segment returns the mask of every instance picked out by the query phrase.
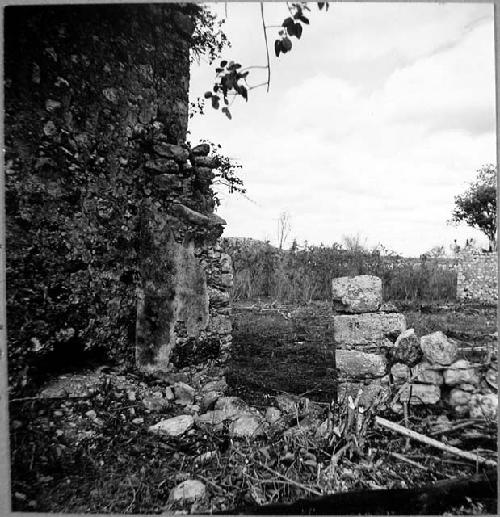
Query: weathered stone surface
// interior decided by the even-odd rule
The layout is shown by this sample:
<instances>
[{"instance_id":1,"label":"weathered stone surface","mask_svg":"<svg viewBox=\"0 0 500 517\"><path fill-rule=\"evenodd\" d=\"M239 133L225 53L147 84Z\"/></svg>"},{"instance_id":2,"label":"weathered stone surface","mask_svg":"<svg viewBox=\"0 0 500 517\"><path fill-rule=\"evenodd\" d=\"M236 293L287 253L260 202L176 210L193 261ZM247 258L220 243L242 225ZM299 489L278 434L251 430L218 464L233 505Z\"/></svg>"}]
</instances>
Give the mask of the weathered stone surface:
<instances>
[{"instance_id":1,"label":"weathered stone surface","mask_svg":"<svg viewBox=\"0 0 500 517\"><path fill-rule=\"evenodd\" d=\"M421 337L420 344L425 357L431 364L450 365L455 360L457 353L457 348L456 344L449 340L447 338L443 332L439 331Z\"/></svg>"},{"instance_id":2,"label":"weathered stone surface","mask_svg":"<svg viewBox=\"0 0 500 517\"><path fill-rule=\"evenodd\" d=\"M215 409L224 411L228 413L235 413L248 410L248 406L241 398L232 396L226 396L224 397L220 397L215 404Z\"/></svg>"},{"instance_id":3,"label":"weathered stone surface","mask_svg":"<svg viewBox=\"0 0 500 517\"><path fill-rule=\"evenodd\" d=\"M163 420L154 425L149 427L149 431L155 434L169 436L180 436L190 429L194 423L194 418L190 415L180 415L175 417Z\"/></svg>"},{"instance_id":4,"label":"weathered stone surface","mask_svg":"<svg viewBox=\"0 0 500 517\"><path fill-rule=\"evenodd\" d=\"M337 350L335 355L336 359L336 366L340 379L348 379L352 380L357 379L381 377L386 374L387 364L383 356L351 350Z\"/></svg>"},{"instance_id":5,"label":"weathered stone surface","mask_svg":"<svg viewBox=\"0 0 500 517\"><path fill-rule=\"evenodd\" d=\"M175 502L187 502L191 503L204 498L206 494L206 488L204 484L197 480L189 479L177 485L170 493L169 496L170 501Z\"/></svg>"},{"instance_id":6,"label":"weathered stone surface","mask_svg":"<svg viewBox=\"0 0 500 517\"><path fill-rule=\"evenodd\" d=\"M195 392L194 388L185 383L181 382L176 382L173 387L175 398L175 403L181 405L188 405L194 403Z\"/></svg>"},{"instance_id":7,"label":"weathered stone surface","mask_svg":"<svg viewBox=\"0 0 500 517\"><path fill-rule=\"evenodd\" d=\"M231 436L243 438L249 438L258 436L264 434L265 429L263 420L260 416L252 414L244 414L239 416L231 423L229 431Z\"/></svg>"},{"instance_id":8,"label":"weathered stone surface","mask_svg":"<svg viewBox=\"0 0 500 517\"><path fill-rule=\"evenodd\" d=\"M227 224L225 220L215 214L210 214L206 215L193 210L186 206L180 203L177 203L172 206L172 210L175 214L183 219L188 222L194 225L199 225L208 227L215 226L223 226Z\"/></svg>"},{"instance_id":9,"label":"weathered stone surface","mask_svg":"<svg viewBox=\"0 0 500 517\"><path fill-rule=\"evenodd\" d=\"M351 313L359 313L374 312L378 310L382 302L382 283L381 279L375 276L367 275L361 275L353 277L343 277L332 279L332 295L333 305L336 310Z\"/></svg>"},{"instance_id":10,"label":"weathered stone surface","mask_svg":"<svg viewBox=\"0 0 500 517\"><path fill-rule=\"evenodd\" d=\"M338 386L338 399L339 403L346 403L349 397L355 400L359 393L359 405L369 409L377 400L382 400L391 393L389 386L383 383L379 378L373 381L366 384L359 382L340 382Z\"/></svg>"},{"instance_id":11,"label":"weathered stone surface","mask_svg":"<svg viewBox=\"0 0 500 517\"><path fill-rule=\"evenodd\" d=\"M194 147L193 147L191 151L194 156L206 156L210 153L210 148L209 144L202 143Z\"/></svg>"},{"instance_id":12,"label":"weathered stone surface","mask_svg":"<svg viewBox=\"0 0 500 517\"><path fill-rule=\"evenodd\" d=\"M379 309L380 312L390 312L388 313L395 312L399 312L397 306L392 302L386 302L382 303Z\"/></svg>"},{"instance_id":13,"label":"weathered stone surface","mask_svg":"<svg viewBox=\"0 0 500 517\"><path fill-rule=\"evenodd\" d=\"M333 320L334 334L335 342L339 344L354 345L369 345L382 344L388 339L395 340L406 328L406 321L404 315L396 313L365 313L367 314L345 315L335 315Z\"/></svg>"},{"instance_id":14,"label":"weathered stone surface","mask_svg":"<svg viewBox=\"0 0 500 517\"><path fill-rule=\"evenodd\" d=\"M470 418L482 418L495 419L497 418L498 404L498 394L490 394L484 394L486 395L478 394L472 395L472 396L469 402L470 412Z\"/></svg>"},{"instance_id":15,"label":"weathered stone surface","mask_svg":"<svg viewBox=\"0 0 500 517\"><path fill-rule=\"evenodd\" d=\"M214 168L215 164L215 160L213 157L203 156L196 156L195 159L195 165L210 168Z\"/></svg>"},{"instance_id":16,"label":"weathered stone surface","mask_svg":"<svg viewBox=\"0 0 500 517\"><path fill-rule=\"evenodd\" d=\"M176 174L179 170L179 165L174 160L165 158L158 158L153 160L148 160L145 164L145 168L150 172L157 174L166 174L171 173Z\"/></svg>"},{"instance_id":17,"label":"weathered stone surface","mask_svg":"<svg viewBox=\"0 0 500 517\"><path fill-rule=\"evenodd\" d=\"M440 399L441 391L439 386L432 384L411 384L403 389L400 396L401 402L408 402L412 405L433 404L437 403Z\"/></svg>"},{"instance_id":18,"label":"weathered stone surface","mask_svg":"<svg viewBox=\"0 0 500 517\"><path fill-rule=\"evenodd\" d=\"M390 371L393 377L395 383L405 382L409 379L410 375L410 371L409 367L405 364L401 363L397 363L392 366Z\"/></svg>"},{"instance_id":19,"label":"weathered stone surface","mask_svg":"<svg viewBox=\"0 0 500 517\"><path fill-rule=\"evenodd\" d=\"M481 381L478 373L474 367L472 367L469 361L464 359L461 359L451 364L447 369L444 370L444 383L448 385L457 385L462 383L471 384L477 384Z\"/></svg>"},{"instance_id":20,"label":"weathered stone surface","mask_svg":"<svg viewBox=\"0 0 500 517\"><path fill-rule=\"evenodd\" d=\"M423 362L416 365L413 371L414 380L425 383L439 385L443 384L443 375L442 371L435 366L427 362Z\"/></svg>"},{"instance_id":21,"label":"weathered stone surface","mask_svg":"<svg viewBox=\"0 0 500 517\"><path fill-rule=\"evenodd\" d=\"M470 400L473 394L460 389L455 388L451 390L449 396L448 401L450 405L455 406L466 405Z\"/></svg>"},{"instance_id":22,"label":"weathered stone surface","mask_svg":"<svg viewBox=\"0 0 500 517\"><path fill-rule=\"evenodd\" d=\"M212 380L208 382L202 387L202 391L204 392L217 391L224 392L227 388L227 384L225 378L221 378L221 379Z\"/></svg>"},{"instance_id":23,"label":"weathered stone surface","mask_svg":"<svg viewBox=\"0 0 500 517\"><path fill-rule=\"evenodd\" d=\"M394 348L391 351L391 357L394 362L403 363L411 367L415 366L423 358L423 353L420 346L420 342L413 329L408 329L401 333L396 340Z\"/></svg>"},{"instance_id":24,"label":"weathered stone surface","mask_svg":"<svg viewBox=\"0 0 500 517\"><path fill-rule=\"evenodd\" d=\"M162 157L175 159L177 161L183 162L187 160L189 156L188 150L179 145L162 143L153 146L154 151Z\"/></svg>"},{"instance_id":25,"label":"weathered stone surface","mask_svg":"<svg viewBox=\"0 0 500 517\"><path fill-rule=\"evenodd\" d=\"M208 391L203 394L200 406L202 411L205 411L213 409L217 400L222 396L222 393L218 391Z\"/></svg>"},{"instance_id":26,"label":"weathered stone surface","mask_svg":"<svg viewBox=\"0 0 500 517\"><path fill-rule=\"evenodd\" d=\"M165 398L161 397L156 397L153 396L149 397L144 397L143 402L145 408L151 411L161 411L167 409L170 405L169 401Z\"/></svg>"},{"instance_id":27,"label":"weathered stone surface","mask_svg":"<svg viewBox=\"0 0 500 517\"><path fill-rule=\"evenodd\" d=\"M271 406L266 409L266 421L272 424L280 420L281 416L281 411L278 409L274 407Z\"/></svg>"}]
</instances>

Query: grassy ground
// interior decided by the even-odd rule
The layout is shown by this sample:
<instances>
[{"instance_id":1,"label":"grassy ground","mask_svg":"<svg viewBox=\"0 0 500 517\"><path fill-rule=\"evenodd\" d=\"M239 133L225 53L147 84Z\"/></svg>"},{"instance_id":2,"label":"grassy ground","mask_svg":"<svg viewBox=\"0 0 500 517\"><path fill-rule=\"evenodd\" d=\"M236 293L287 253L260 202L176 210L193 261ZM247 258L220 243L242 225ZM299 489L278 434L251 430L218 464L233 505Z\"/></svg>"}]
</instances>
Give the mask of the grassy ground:
<instances>
[{"instance_id":1,"label":"grassy ground","mask_svg":"<svg viewBox=\"0 0 500 517\"><path fill-rule=\"evenodd\" d=\"M141 402L128 400L125 391L116 386L104 385L94 397L86 399L29 400L13 402L10 407L13 509L19 511L57 512L158 513L168 507L169 491L182 480L195 477L207 484L209 504L191 508L192 513L235 508L241 504L286 501L311 496L311 490L332 491L387 487L417 486L425 483L475 473L476 466L445 455L422 444L412 443L408 446L404 437L372 426L367 430L362 454L345 456L336 468L324 479L325 469L317 465L327 465L338 447L304 438L292 439L270 434L252 443L231 441L225 433L216 435L197 429L180 438L159 438L147 432L147 426L180 412L175 405L159 413L147 411ZM335 388L335 376L332 370L331 333L328 304L318 304L305 307L263 311L236 310L234 318L234 353L227 378L230 394L238 395L259 408L270 406L273 396L281 392L305 394L313 401L330 401ZM418 335L437 329L478 346L492 343L495 315L494 309L458 308L433 312L407 311L408 324L415 327ZM432 409L412 409L409 418L411 427L427 434L431 431L438 415L447 413L444 406ZM483 443L476 438L466 443L460 430L447 434L443 440L469 450L482 446L492 448L491 441L484 435L496 436L495 423L483 430ZM496 500L484 500L448 510L454 513L495 513ZM73 425L84 433L78 441L68 439L67 427ZM390 454L402 452L421 467L416 467L395 458ZM196 458L207 452L213 453L212 458L202 464ZM98 417L97 421L87 416L92 409ZM388 412L387 417L395 421L402 419ZM311 468L311 453L316 466Z\"/></svg>"}]
</instances>

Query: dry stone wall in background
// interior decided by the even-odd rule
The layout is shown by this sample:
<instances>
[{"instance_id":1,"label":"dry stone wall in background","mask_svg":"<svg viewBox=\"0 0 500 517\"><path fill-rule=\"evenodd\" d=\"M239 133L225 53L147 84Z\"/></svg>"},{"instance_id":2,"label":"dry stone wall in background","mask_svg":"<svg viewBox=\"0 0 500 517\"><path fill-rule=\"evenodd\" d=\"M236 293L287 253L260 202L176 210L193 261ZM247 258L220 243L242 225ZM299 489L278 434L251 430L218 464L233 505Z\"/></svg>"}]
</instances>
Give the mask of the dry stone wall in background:
<instances>
[{"instance_id":1,"label":"dry stone wall in background","mask_svg":"<svg viewBox=\"0 0 500 517\"><path fill-rule=\"evenodd\" d=\"M467 301L477 301L491 303L496 303L498 299L498 256L496 252L482 253L469 251L461 253L458 264L457 279L457 299Z\"/></svg>"}]
</instances>

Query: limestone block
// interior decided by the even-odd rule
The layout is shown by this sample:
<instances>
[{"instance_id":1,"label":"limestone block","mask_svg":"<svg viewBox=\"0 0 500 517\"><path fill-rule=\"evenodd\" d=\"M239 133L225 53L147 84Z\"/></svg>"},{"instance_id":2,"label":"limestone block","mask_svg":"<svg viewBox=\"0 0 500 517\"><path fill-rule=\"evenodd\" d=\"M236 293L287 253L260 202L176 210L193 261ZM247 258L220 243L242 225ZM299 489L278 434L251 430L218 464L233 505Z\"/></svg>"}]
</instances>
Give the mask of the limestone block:
<instances>
[{"instance_id":1,"label":"limestone block","mask_svg":"<svg viewBox=\"0 0 500 517\"><path fill-rule=\"evenodd\" d=\"M239 416L231 423L229 432L232 437L249 438L261 435L264 433L264 420L260 416L252 414L244 414Z\"/></svg>"},{"instance_id":2,"label":"limestone block","mask_svg":"<svg viewBox=\"0 0 500 517\"><path fill-rule=\"evenodd\" d=\"M181 405L188 405L194 402L195 391L192 387L185 383L181 382L176 382L173 387L175 396L175 403Z\"/></svg>"},{"instance_id":3,"label":"limestone block","mask_svg":"<svg viewBox=\"0 0 500 517\"><path fill-rule=\"evenodd\" d=\"M453 388L450 393L448 400L449 404L453 406L460 406L465 405L471 400L472 394L463 390L457 388Z\"/></svg>"},{"instance_id":4,"label":"limestone block","mask_svg":"<svg viewBox=\"0 0 500 517\"><path fill-rule=\"evenodd\" d=\"M156 174L160 174L177 173L179 170L179 166L174 160L165 158L159 158L152 160L148 160L145 164L146 169L150 172Z\"/></svg>"},{"instance_id":5,"label":"limestone block","mask_svg":"<svg viewBox=\"0 0 500 517\"><path fill-rule=\"evenodd\" d=\"M332 295L333 305L335 309L343 312L354 313L361 313L374 312L378 310L382 302L382 283L381 279L375 276L367 275L361 275L353 277L343 277L332 279Z\"/></svg>"},{"instance_id":6,"label":"limestone block","mask_svg":"<svg viewBox=\"0 0 500 517\"><path fill-rule=\"evenodd\" d=\"M432 384L439 385L443 384L443 374L441 370L436 368L435 366L427 362L422 362L417 365L413 370L414 380L428 384Z\"/></svg>"},{"instance_id":7,"label":"limestone block","mask_svg":"<svg viewBox=\"0 0 500 517\"><path fill-rule=\"evenodd\" d=\"M336 367L340 378L348 379L352 380L357 379L381 377L385 375L387 366L385 357L375 354L361 352L354 350L337 350L335 355L336 359Z\"/></svg>"},{"instance_id":8,"label":"limestone block","mask_svg":"<svg viewBox=\"0 0 500 517\"><path fill-rule=\"evenodd\" d=\"M470 418L490 418L495 419L497 418L498 404L498 394L485 394L487 395L476 394L472 396L469 402L470 412Z\"/></svg>"},{"instance_id":9,"label":"limestone block","mask_svg":"<svg viewBox=\"0 0 500 517\"><path fill-rule=\"evenodd\" d=\"M334 335L335 342L339 344L356 345L371 345L384 343L389 338L395 339L398 335L406 329L406 321L404 315L397 313L364 313L366 314L346 315L335 315L333 319Z\"/></svg>"},{"instance_id":10,"label":"limestone block","mask_svg":"<svg viewBox=\"0 0 500 517\"><path fill-rule=\"evenodd\" d=\"M457 385L462 383L469 384L479 384L480 378L478 373L475 368L471 366L470 362L464 359L461 359L451 364L447 369L444 370L444 383L448 385Z\"/></svg>"},{"instance_id":11,"label":"limestone block","mask_svg":"<svg viewBox=\"0 0 500 517\"><path fill-rule=\"evenodd\" d=\"M403 389L400 395L401 402L408 402L412 405L433 404L437 403L440 399L441 395L441 391L439 386L432 384L410 384Z\"/></svg>"},{"instance_id":12,"label":"limestone block","mask_svg":"<svg viewBox=\"0 0 500 517\"><path fill-rule=\"evenodd\" d=\"M457 345L453 342L447 339L446 335L442 331L438 331L421 337L420 344L425 357L431 364L450 365L455 360L457 353Z\"/></svg>"},{"instance_id":13,"label":"limestone block","mask_svg":"<svg viewBox=\"0 0 500 517\"><path fill-rule=\"evenodd\" d=\"M395 383L399 383L406 382L409 378L410 374L410 370L408 366L402 363L395 363L391 368L391 373L393 377Z\"/></svg>"},{"instance_id":14,"label":"limestone block","mask_svg":"<svg viewBox=\"0 0 500 517\"><path fill-rule=\"evenodd\" d=\"M210 153L210 148L209 144L202 143L194 147L191 151L194 156L206 156Z\"/></svg>"}]
</instances>

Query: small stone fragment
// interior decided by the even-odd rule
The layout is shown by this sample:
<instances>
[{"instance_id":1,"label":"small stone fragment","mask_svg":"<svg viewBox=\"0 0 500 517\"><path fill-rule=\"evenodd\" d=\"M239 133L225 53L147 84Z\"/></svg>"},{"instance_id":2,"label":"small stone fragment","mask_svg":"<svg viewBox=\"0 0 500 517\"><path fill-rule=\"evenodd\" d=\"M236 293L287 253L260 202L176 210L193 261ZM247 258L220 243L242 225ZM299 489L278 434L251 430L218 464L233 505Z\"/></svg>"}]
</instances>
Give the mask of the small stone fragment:
<instances>
[{"instance_id":1,"label":"small stone fragment","mask_svg":"<svg viewBox=\"0 0 500 517\"><path fill-rule=\"evenodd\" d=\"M175 382L174 387L175 403L181 405L188 405L193 404L195 395L195 389L183 382Z\"/></svg>"},{"instance_id":2,"label":"small stone fragment","mask_svg":"<svg viewBox=\"0 0 500 517\"><path fill-rule=\"evenodd\" d=\"M397 338L393 349L391 349L391 355L392 361L405 364L412 367L421 361L423 354L420 346L420 342L413 329L409 329L402 332Z\"/></svg>"},{"instance_id":3,"label":"small stone fragment","mask_svg":"<svg viewBox=\"0 0 500 517\"><path fill-rule=\"evenodd\" d=\"M162 398L153 396L143 398L143 403L146 409L153 411L160 411L164 410L168 408L170 404L166 398Z\"/></svg>"},{"instance_id":4,"label":"small stone fragment","mask_svg":"<svg viewBox=\"0 0 500 517\"><path fill-rule=\"evenodd\" d=\"M232 422L230 428L230 434L235 437L246 437L248 438L264 434L264 427L262 418L256 415L241 415Z\"/></svg>"},{"instance_id":5,"label":"small stone fragment","mask_svg":"<svg viewBox=\"0 0 500 517\"><path fill-rule=\"evenodd\" d=\"M183 434L187 431L192 427L194 423L194 418L190 415L179 415L179 416L164 420L154 425L149 427L149 431L155 434L163 435L168 436L179 436Z\"/></svg>"},{"instance_id":6,"label":"small stone fragment","mask_svg":"<svg viewBox=\"0 0 500 517\"><path fill-rule=\"evenodd\" d=\"M431 364L427 362L424 362L417 364L413 370L414 380L428 384L432 384L439 385L443 384L443 375L441 371Z\"/></svg>"},{"instance_id":7,"label":"small stone fragment","mask_svg":"<svg viewBox=\"0 0 500 517\"><path fill-rule=\"evenodd\" d=\"M406 364L400 363L395 363L391 368L391 373L393 377L395 383L405 382L409 379L410 373L410 369Z\"/></svg>"},{"instance_id":8,"label":"small stone fragment","mask_svg":"<svg viewBox=\"0 0 500 517\"><path fill-rule=\"evenodd\" d=\"M204 498L206 494L206 488L204 484L197 480L189 479L184 481L178 485L171 491L169 495L169 499L173 502L193 502L200 499Z\"/></svg>"},{"instance_id":9,"label":"small stone fragment","mask_svg":"<svg viewBox=\"0 0 500 517\"><path fill-rule=\"evenodd\" d=\"M471 393L464 391L460 389L455 388L450 391L448 403L453 406L458 406L465 405L469 402L472 396Z\"/></svg>"},{"instance_id":10,"label":"small stone fragment","mask_svg":"<svg viewBox=\"0 0 500 517\"><path fill-rule=\"evenodd\" d=\"M272 424L280 420L281 416L281 411L278 409L274 407L271 406L266 409L266 421Z\"/></svg>"}]
</instances>

